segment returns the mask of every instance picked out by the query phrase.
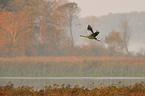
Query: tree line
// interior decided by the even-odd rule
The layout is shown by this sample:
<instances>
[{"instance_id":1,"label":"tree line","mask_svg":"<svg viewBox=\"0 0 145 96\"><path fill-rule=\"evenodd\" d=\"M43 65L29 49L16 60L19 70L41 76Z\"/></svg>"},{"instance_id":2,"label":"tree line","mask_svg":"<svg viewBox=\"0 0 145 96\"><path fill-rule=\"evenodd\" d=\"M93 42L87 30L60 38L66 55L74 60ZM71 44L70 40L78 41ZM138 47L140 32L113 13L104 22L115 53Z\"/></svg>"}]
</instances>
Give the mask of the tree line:
<instances>
[{"instance_id":1,"label":"tree line","mask_svg":"<svg viewBox=\"0 0 145 96\"><path fill-rule=\"evenodd\" d=\"M33 56L40 55L38 56L56 55L60 54L61 50L65 48L63 48L63 43L65 39L65 28L67 24L72 22L71 20L75 14L74 14L78 7L76 3L70 3L66 0L37 0L22 0L24 1L16 0L4 0L0 1L0 39L0 55L3 56L13 56L11 57L20 56Z\"/></svg>"},{"instance_id":2,"label":"tree line","mask_svg":"<svg viewBox=\"0 0 145 96\"><path fill-rule=\"evenodd\" d=\"M112 31L109 35L105 37L105 40L104 40L107 45L107 47L103 44L95 43L92 41L87 45L75 46L74 43L73 30L72 28L73 24L73 20L78 17L78 13L80 12L80 9L77 4L73 2L69 2L66 0L1 0L0 3L0 57L7 57L30 56L68 56L72 55L77 56L120 56L125 55L129 56L131 55L129 51L128 50L128 44L130 35L127 21L124 21L121 26L122 28L122 33L124 34L120 34L120 32ZM67 36L69 32L70 36Z\"/></svg>"}]
</instances>

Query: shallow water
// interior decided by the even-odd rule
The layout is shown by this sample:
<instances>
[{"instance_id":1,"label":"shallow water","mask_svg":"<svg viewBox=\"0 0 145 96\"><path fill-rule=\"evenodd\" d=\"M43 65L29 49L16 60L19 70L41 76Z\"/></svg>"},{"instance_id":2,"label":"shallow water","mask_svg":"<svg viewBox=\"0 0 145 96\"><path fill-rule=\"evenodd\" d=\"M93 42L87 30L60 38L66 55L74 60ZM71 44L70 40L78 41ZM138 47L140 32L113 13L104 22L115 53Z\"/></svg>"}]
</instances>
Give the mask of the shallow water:
<instances>
[{"instance_id":1,"label":"shallow water","mask_svg":"<svg viewBox=\"0 0 145 96\"><path fill-rule=\"evenodd\" d=\"M109 86L107 85L118 84L121 80L122 84L129 85L131 85L136 83L145 82L145 77L0 77L0 86L4 86L8 84L8 82L11 82L15 87L22 86L31 86L29 87L33 86L36 89L44 88L44 86L47 86L57 84L61 86L63 84L68 85L69 83L72 87L76 85L84 86L90 88L94 87L93 86L97 87L101 85L99 84L103 84L103 86Z\"/></svg>"},{"instance_id":2,"label":"shallow water","mask_svg":"<svg viewBox=\"0 0 145 96\"><path fill-rule=\"evenodd\" d=\"M60 79L64 80L69 79L77 79L75 80L80 79L96 79L94 80L105 79L103 80L108 79L135 79L133 80L137 79L135 80L140 79L145 79L145 77L0 77L0 79Z\"/></svg>"}]
</instances>

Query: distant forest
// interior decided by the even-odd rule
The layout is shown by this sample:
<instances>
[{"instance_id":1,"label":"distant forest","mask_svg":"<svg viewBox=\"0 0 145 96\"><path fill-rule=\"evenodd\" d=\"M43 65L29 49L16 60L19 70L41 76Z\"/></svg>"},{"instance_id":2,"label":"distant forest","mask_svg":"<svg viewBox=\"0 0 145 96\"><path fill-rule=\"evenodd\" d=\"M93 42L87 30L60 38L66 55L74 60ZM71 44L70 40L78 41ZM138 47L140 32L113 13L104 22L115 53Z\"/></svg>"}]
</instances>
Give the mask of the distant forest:
<instances>
[{"instance_id":1,"label":"distant forest","mask_svg":"<svg viewBox=\"0 0 145 96\"><path fill-rule=\"evenodd\" d=\"M76 45L76 31L82 31L79 33L77 33L77 36L80 36L80 34L85 34L86 27L85 24L79 24L86 20L85 18L80 18L78 15L81 10L77 4L73 2L69 2L66 0L0 0L0 57L12 57L35 56L134 56L128 49L128 45L130 41L131 33L129 25L128 19L123 19L120 23L121 32L115 29L110 31L110 33L106 35L101 34L106 37L101 38L103 43L98 42L94 40L90 40L87 44L84 40L84 44ZM97 19L94 17L90 17L88 24L95 25ZM102 17L98 19L99 22L111 22L106 20ZM116 17L111 17L112 22L117 22ZM141 54L142 52L135 55L138 56L145 57L145 54ZM84 26L81 30L73 27ZM145 19L140 19L145 17L139 17L138 21L139 20L145 20ZM100 25L97 26L101 29ZM104 29L108 29L105 26ZM138 15L141 16L143 15Z\"/></svg>"}]
</instances>

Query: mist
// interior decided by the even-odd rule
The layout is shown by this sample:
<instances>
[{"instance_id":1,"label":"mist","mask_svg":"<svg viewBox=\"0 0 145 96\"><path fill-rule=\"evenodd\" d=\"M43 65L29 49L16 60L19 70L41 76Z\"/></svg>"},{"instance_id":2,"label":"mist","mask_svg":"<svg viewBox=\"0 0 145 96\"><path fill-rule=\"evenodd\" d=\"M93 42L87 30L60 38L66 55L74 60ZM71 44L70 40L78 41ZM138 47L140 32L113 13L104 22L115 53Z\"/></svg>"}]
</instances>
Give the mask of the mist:
<instances>
[{"instance_id":1,"label":"mist","mask_svg":"<svg viewBox=\"0 0 145 96\"><path fill-rule=\"evenodd\" d=\"M113 11L109 13L107 12L101 11L94 6L90 6L93 2L86 4L87 1L83 1L71 2L67 0L0 0L0 94L9 96L22 95L34 95L38 96L43 95L65 96L72 95L84 96L88 95L92 96L100 94L104 96L110 94L110 96L114 95L131 94L139 94L144 95L145 89L144 90L145 72L145 11L137 10L131 11ZM101 5L103 4L106 9L108 8L105 2L98 1ZM88 8L85 13L81 4L85 4L85 8ZM98 11L99 15L94 14L90 11ZM94 8L94 10L89 9L89 7ZM115 5L117 10L118 5ZM124 5L127 6L128 2ZM110 8L113 9L114 5ZM121 92L120 90L125 90Z\"/></svg>"}]
</instances>

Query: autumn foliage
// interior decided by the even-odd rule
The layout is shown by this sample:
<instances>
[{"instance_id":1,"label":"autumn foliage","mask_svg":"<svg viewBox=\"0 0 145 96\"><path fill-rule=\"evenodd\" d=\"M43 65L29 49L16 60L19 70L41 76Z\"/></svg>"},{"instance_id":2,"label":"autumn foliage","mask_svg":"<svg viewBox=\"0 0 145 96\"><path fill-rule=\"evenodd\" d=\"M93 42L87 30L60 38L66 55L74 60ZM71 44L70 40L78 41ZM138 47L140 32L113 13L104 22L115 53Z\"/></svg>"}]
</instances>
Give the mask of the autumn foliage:
<instances>
[{"instance_id":1,"label":"autumn foliage","mask_svg":"<svg viewBox=\"0 0 145 96\"><path fill-rule=\"evenodd\" d=\"M94 88L86 88L85 86L81 86L77 85L73 87L70 86L72 85L66 85L66 87L63 83L61 86L56 84L48 86L46 86L42 89L38 90L36 90L32 87L26 86L22 86L15 88L13 84L11 84L11 83L5 86L0 86L0 95L3 96L144 96L145 94L145 84L144 82L133 84L135 85L130 85L126 86L120 82L118 84L114 84L107 86L102 86Z\"/></svg>"},{"instance_id":2,"label":"autumn foliage","mask_svg":"<svg viewBox=\"0 0 145 96\"><path fill-rule=\"evenodd\" d=\"M12 56L14 57L15 56L24 56L25 54L26 45L27 47L29 46L33 43L31 42L33 38L32 37L33 33L32 33L30 28L31 24L30 22L31 18L26 15L27 14L23 12L15 13L17 12L12 12L4 11L6 12L2 12L0 16L1 19L0 20L1 31L0 34L1 40L0 38L0 43L4 45L0 45L2 46L2 50L5 50L0 52L2 53L0 54Z\"/></svg>"},{"instance_id":3,"label":"autumn foliage","mask_svg":"<svg viewBox=\"0 0 145 96\"><path fill-rule=\"evenodd\" d=\"M1 0L0 3L0 57L13 57L34 56L125 56L124 52L127 47L127 43L125 47L125 45L120 33L120 32L113 31L109 33L107 37L104 38L105 40L102 39L99 43L93 40L87 44L85 43L81 45L76 45L75 42L77 41L74 37L76 29L74 28L77 26L84 25L75 23L77 21L75 20L80 20L78 16L77 15L80 11L80 10L77 4L73 2L69 2L68 0L17 0ZM92 23L96 22L94 18L92 17L91 21ZM83 30L87 29L85 28L85 26Z\"/></svg>"},{"instance_id":4,"label":"autumn foliage","mask_svg":"<svg viewBox=\"0 0 145 96\"><path fill-rule=\"evenodd\" d=\"M124 47L123 44L123 40L122 40L119 32L113 31L109 34L110 35L105 38L105 42L109 45L110 53L110 55L116 56L117 55L122 55L122 52L124 51L122 51Z\"/></svg>"}]
</instances>

